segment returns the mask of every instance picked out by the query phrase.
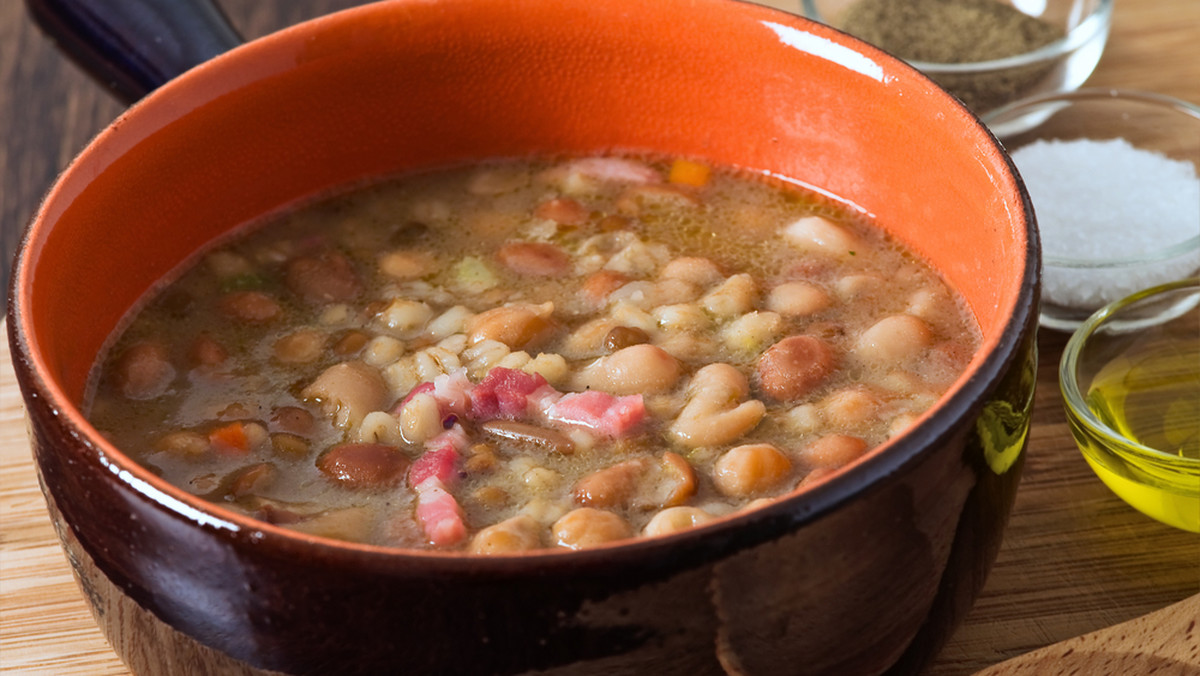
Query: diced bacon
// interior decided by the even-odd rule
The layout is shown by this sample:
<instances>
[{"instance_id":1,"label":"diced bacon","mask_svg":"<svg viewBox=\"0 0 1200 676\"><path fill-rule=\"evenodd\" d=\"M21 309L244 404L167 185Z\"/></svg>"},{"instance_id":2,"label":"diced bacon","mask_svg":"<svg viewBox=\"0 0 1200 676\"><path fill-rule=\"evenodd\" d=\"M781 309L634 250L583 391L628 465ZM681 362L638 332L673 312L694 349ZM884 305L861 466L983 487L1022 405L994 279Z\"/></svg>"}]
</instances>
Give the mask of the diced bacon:
<instances>
[{"instance_id":1,"label":"diced bacon","mask_svg":"<svg viewBox=\"0 0 1200 676\"><path fill-rule=\"evenodd\" d=\"M426 480L432 477L444 483L452 482L457 477L455 467L459 457L458 452L448 445L443 446L426 452L411 464L408 476L410 486L418 486Z\"/></svg>"},{"instance_id":2,"label":"diced bacon","mask_svg":"<svg viewBox=\"0 0 1200 676\"><path fill-rule=\"evenodd\" d=\"M467 531L463 518L462 510L456 500L436 477L431 476L416 486L417 499L416 516L428 540L434 545L440 547L447 547L455 545L465 539Z\"/></svg>"},{"instance_id":3,"label":"diced bacon","mask_svg":"<svg viewBox=\"0 0 1200 676\"><path fill-rule=\"evenodd\" d=\"M547 420L557 423L582 427L598 434L614 438L618 438L630 435L647 416L642 395L638 394L618 397L608 393L596 391L566 394L549 407L546 413Z\"/></svg>"},{"instance_id":4,"label":"diced bacon","mask_svg":"<svg viewBox=\"0 0 1200 676\"><path fill-rule=\"evenodd\" d=\"M433 395L438 402L444 414L451 413L462 416L467 414L471 401L471 393L475 387L470 382L464 369L460 369L437 376L433 381Z\"/></svg>"},{"instance_id":5,"label":"diced bacon","mask_svg":"<svg viewBox=\"0 0 1200 676\"><path fill-rule=\"evenodd\" d=\"M480 383L470 390L471 410L472 419L484 421L498 418L517 419L528 415L530 395L548 386L547 381L539 374L532 374L517 370L500 367L496 367L491 369Z\"/></svg>"}]
</instances>

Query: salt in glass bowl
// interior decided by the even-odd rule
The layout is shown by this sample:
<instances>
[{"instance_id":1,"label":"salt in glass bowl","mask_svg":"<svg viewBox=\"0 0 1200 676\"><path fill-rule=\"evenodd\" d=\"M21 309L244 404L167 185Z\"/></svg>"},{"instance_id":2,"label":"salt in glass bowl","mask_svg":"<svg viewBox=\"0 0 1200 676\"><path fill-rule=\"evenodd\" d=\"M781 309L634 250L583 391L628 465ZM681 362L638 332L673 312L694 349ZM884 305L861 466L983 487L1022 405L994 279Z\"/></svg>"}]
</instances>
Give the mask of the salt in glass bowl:
<instances>
[{"instance_id":1,"label":"salt in glass bowl","mask_svg":"<svg viewBox=\"0 0 1200 676\"><path fill-rule=\"evenodd\" d=\"M1087 462L1106 485L1127 503L1156 520L1192 532L1200 532L1200 278L1189 278L1142 291L1107 306L1085 321L1069 340L1060 363L1060 385L1072 433Z\"/></svg>"},{"instance_id":2,"label":"salt in glass bowl","mask_svg":"<svg viewBox=\"0 0 1200 676\"><path fill-rule=\"evenodd\" d=\"M982 118L1011 154L1029 192L1041 230L1044 272L1040 321L1043 327L1070 332L1099 308L1145 288L1190 276L1200 270L1200 181L1195 175L1200 173L1200 106L1158 94L1128 90L1085 89L1074 92L1034 97L1010 104ZM1067 142L1079 139L1108 142L1121 138L1135 149L1153 152L1175 161L1184 189L1174 182L1152 181L1141 163L1072 161L1067 170L1050 172L1045 165L1034 166L1025 147L1036 143ZM1096 194L1098 181L1111 181L1120 178L1120 189ZM1118 195L1120 210L1098 207ZM1175 226L1165 226L1164 214Z\"/></svg>"},{"instance_id":3,"label":"salt in glass bowl","mask_svg":"<svg viewBox=\"0 0 1200 676\"><path fill-rule=\"evenodd\" d=\"M1114 0L994 0L997 4L1008 5L1057 29L1062 36L1030 51L992 60L956 63L926 61L909 58L905 60L959 99L974 112L981 115L1017 99L1043 94L1072 91L1082 86L1099 62L1110 32ZM859 32L845 22L855 6L880 0L799 0L801 14L852 34ZM904 58L901 49L878 43L882 47ZM903 6L896 0L883 0L896 3L891 7ZM783 6L776 0L772 5Z\"/></svg>"}]
</instances>

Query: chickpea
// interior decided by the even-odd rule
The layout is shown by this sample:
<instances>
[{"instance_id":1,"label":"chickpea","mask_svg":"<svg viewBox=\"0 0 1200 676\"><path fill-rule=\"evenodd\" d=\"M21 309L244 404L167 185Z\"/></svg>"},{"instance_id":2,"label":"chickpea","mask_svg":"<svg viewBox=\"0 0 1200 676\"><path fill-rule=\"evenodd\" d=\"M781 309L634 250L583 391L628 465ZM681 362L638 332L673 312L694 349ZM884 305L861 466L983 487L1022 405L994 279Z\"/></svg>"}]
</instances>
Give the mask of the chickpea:
<instances>
[{"instance_id":1,"label":"chickpea","mask_svg":"<svg viewBox=\"0 0 1200 676\"><path fill-rule=\"evenodd\" d=\"M894 365L906 362L916 358L930 346L933 340L933 333L928 324L919 318L904 313L884 318L865 331L857 340L855 354L862 360L873 365Z\"/></svg>"},{"instance_id":2,"label":"chickpea","mask_svg":"<svg viewBox=\"0 0 1200 676\"><path fill-rule=\"evenodd\" d=\"M718 491L725 495L735 497L748 497L761 494L782 483L791 471L792 464L789 458L773 445L762 443L738 446L729 450L716 461L713 468L713 482Z\"/></svg>"},{"instance_id":3,"label":"chickpea","mask_svg":"<svg viewBox=\"0 0 1200 676\"><path fill-rule=\"evenodd\" d=\"M418 279L436 271L436 264L432 256L426 252L401 250L384 253L380 258L378 267L383 274L395 279L404 280Z\"/></svg>"},{"instance_id":4,"label":"chickpea","mask_svg":"<svg viewBox=\"0 0 1200 676\"><path fill-rule=\"evenodd\" d=\"M821 407L823 418L830 423L843 428L861 424L869 421L876 417L881 403L878 397L863 386L852 386L836 391L821 401Z\"/></svg>"},{"instance_id":5,"label":"chickpea","mask_svg":"<svg viewBox=\"0 0 1200 676\"><path fill-rule=\"evenodd\" d=\"M681 374L680 364L675 358L661 348L650 344L640 344L624 348L591 363L580 372L579 379L582 386L620 395L666 392L674 388Z\"/></svg>"},{"instance_id":6,"label":"chickpea","mask_svg":"<svg viewBox=\"0 0 1200 676\"><path fill-rule=\"evenodd\" d=\"M628 504L637 487L639 480L649 469L649 464L645 459L637 458L631 460L620 462L587 475L576 483L573 493L576 502L581 505L600 508L623 507Z\"/></svg>"},{"instance_id":7,"label":"chickpea","mask_svg":"<svg viewBox=\"0 0 1200 676\"><path fill-rule=\"evenodd\" d=\"M786 317L801 317L813 315L827 309L832 304L832 300L825 291L813 284L805 282L786 282L771 289L766 300L766 308Z\"/></svg>"},{"instance_id":8,"label":"chickpea","mask_svg":"<svg viewBox=\"0 0 1200 676\"><path fill-rule=\"evenodd\" d=\"M682 505L695 494L697 486L694 469L688 461L674 452L668 451L664 453L654 471L647 473L643 478L639 497L633 501L636 507L657 509Z\"/></svg>"},{"instance_id":9,"label":"chickpea","mask_svg":"<svg viewBox=\"0 0 1200 676\"><path fill-rule=\"evenodd\" d=\"M655 514L643 529L643 535L648 536L665 535L682 531L717 518L702 509L695 507L677 506L667 508Z\"/></svg>"},{"instance_id":10,"label":"chickpea","mask_svg":"<svg viewBox=\"0 0 1200 676\"><path fill-rule=\"evenodd\" d=\"M588 507L582 507L570 511L554 522L551 528L554 542L559 546L577 550L632 537L632 529L626 520L615 513Z\"/></svg>"},{"instance_id":11,"label":"chickpea","mask_svg":"<svg viewBox=\"0 0 1200 676\"><path fill-rule=\"evenodd\" d=\"M822 437L810 444L801 451L801 457L813 466L833 469L845 465L861 456L866 450L868 446L866 441L857 437L840 434L834 434Z\"/></svg>"},{"instance_id":12,"label":"chickpea","mask_svg":"<svg viewBox=\"0 0 1200 676\"><path fill-rule=\"evenodd\" d=\"M753 310L757 294L757 284L749 274L741 273L730 277L703 297L700 302L706 311L719 318L732 318L746 313Z\"/></svg>"},{"instance_id":13,"label":"chickpea","mask_svg":"<svg viewBox=\"0 0 1200 676\"><path fill-rule=\"evenodd\" d=\"M485 555L524 551L541 548L540 536L541 526L533 519L526 515L520 514L480 530L471 540L467 549L472 553Z\"/></svg>"},{"instance_id":14,"label":"chickpea","mask_svg":"<svg viewBox=\"0 0 1200 676\"><path fill-rule=\"evenodd\" d=\"M783 233L785 239L801 250L826 254L838 258L845 258L855 255L863 249L858 238L851 231L820 216L808 216L799 219L784 228Z\"/></svg>"},{"instance_id":15,"label":"chickpea","mask_svg":"<svg viewBox=\"0 0 1200 676\"><path fill-rule=\"evenodd\" d=\"M389 305L380 313L379 318L387 328L404 337L411 337L422 331L433 317L433 309L424 302L398 298Z\"/></svg>"},{"instance_id":16,"label":"chickpea","mask_svg":"<svg viewBox=\"0 0 1200 676\"><path fill-rule=\"evenodd\" d=\"M327 338L323 333L310 329L302 329L277 339L273 346L273 354L279 362L290 364L310 363L317 360L323 355Z\"/></svg>"}]
</instances>

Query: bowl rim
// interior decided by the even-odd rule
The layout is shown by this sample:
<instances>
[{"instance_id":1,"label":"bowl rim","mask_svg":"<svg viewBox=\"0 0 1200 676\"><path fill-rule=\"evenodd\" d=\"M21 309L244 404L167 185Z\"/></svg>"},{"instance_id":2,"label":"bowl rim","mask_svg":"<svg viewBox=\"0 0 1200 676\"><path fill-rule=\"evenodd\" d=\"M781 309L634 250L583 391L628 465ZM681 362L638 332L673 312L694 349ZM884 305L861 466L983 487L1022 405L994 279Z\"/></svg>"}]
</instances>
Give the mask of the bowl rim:
<instances>
[{"instance_id":1,"label":"bowl rim","mask_svg":"<svg viewBox=\"0 0 1200 676\"><path fill-rule=\"evenodd\" d=\"M1113 9L1115 0L1098 0L1092 11L1062 37L1033 50L1012 56L989 60L958 63L936 62L901 59L918 69L931 75L965 75L1019 68L1058 58L1075 50L1098 36L1103 36L1106 41L1111 27ZM801 14L814 20L824 22L813 0L802 0Z\"/></svg>"},{"instance_id":2,"label":"bowl rim","mask_svg":"<svg viewBox=\"0 0 1200 676\"><path fill-rule=\"evenodd\" d=\"M1103 443L1105 449L1111 453L1138 458L1178 473L1194 473L1200 476L1200 459L1172 454L1142 444L1124 436L1100 420L1087 404L1080 389L1077 373L1079 361L1092 336L1111 320L1118 318L1122 310L1137 303L1181 290L1191 290L1200 305L1200 277L1192 277L1166 283L1142 290L1102 307L1081 324L1068 340L1059 363L1059 379L1060 389L1069 418L1083 426Z\"/></svg>"},{"instance_id":3,"label":"bowl rim","mask_svg":"<svg viewBox=\"0 0 1200 676\"><path fill-rule=\"evenodd\" d=\"M437 575L452 576L465 571L503 576L561 567L605 569L616 564L650 566L679 565L677 554L687 552L695 555L685 563L690 566L771 540L788 526L811 521L835 510L927 456L927 450L959 434L959 421L978 412L1013 363L1025 357L1024 346L1036 330L1041 271L1036 219L1030 198L1010 157L977 115L937 86L917 68L847 34L841 39L930 85L930 90L971 119L1010 174L1019 213L1018 220L1027 242L1024 264L1014 285L1011 311L1002 320L995 339L980 346L983 358L939 399L939 405L925 412L908 432L881 445L855 463L821 481L754 509L742 510L680 532L655 537L627 539L580 550L549 548L512 554L481 556L459 551L425 550L346 542L286 529L205 501L159 479L106 440L83 417L79 405L42 371L50 371L32 341L23 281L43 236L34 226L25 230L10 285L8 333L14 361L23 363L26 386L43 406L51 409L65 430L126 489L192 525L226 533L229 537L257 547L268 545L283 554L319 556L332 560L352 560L363 568L386 569L436 562ZM352 14L385 11L386 2L345 9L290 26L251 41L194 68L192 73L220 67L234 57L282 41L299 39L325 22L337 21ZM62 173L30 221L40 223L50 201L85 153L93 152L100 137L150 106L166 106L186 75L155 90L122 114L81 152ZM727 3L739 11L766 12L815 31L836 34L836 30L805 17L749 3ZM771 528L745 528L747 522L771 522Z\"/></svg>"},{"instance_id":4,"label":"bowl rim","mask_svg":"<svg viewBox=\"0 0 1200 676\"><path fill-rule=\"evenodd\" d=\"M1036 94L1011 102L981 115L981 121L991 129L997 124L1017 120L1042 108L1049 108L1051 112L1080 103L1103 105L1113 102L1143 105L1163 111L1173 111L1196 122L1200 131L1200 105L1165 94L1129 88L1104 88L1092 87L1066 92ZM1133 256L1112 258L1070 258L1043 253L1043 262L1046 267L1077 269L1122 269L1169 261L1196 251L1200 251L1200 233L1165 245L1160 248ZM1200 166L1195 166L1196 173L1200 173Z\"/></svg>"}]
</instances>

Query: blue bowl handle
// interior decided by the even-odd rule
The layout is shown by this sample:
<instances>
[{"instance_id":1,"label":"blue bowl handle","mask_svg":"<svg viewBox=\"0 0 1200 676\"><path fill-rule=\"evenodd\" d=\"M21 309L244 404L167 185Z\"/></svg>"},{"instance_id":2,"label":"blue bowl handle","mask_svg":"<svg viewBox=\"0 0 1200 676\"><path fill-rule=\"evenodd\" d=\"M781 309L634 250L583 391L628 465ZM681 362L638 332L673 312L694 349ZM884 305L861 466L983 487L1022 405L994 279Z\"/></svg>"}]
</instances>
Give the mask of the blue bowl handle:
<instances>
[{"instance_id":1,"label":"blue bowl handle","mask_svg":"<svg viewBox=\"0 0 1200 676\"><path fill-rule=\"evenodd\" d=\"M90 75L127 103L131 103L183 72L240 44L242 40L213 0L41 0L26 0L27 8L38 25L56 42L58 47Z\"/></svg>"}]
</instances>

